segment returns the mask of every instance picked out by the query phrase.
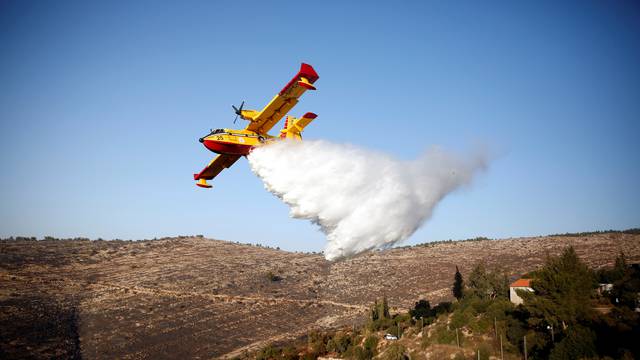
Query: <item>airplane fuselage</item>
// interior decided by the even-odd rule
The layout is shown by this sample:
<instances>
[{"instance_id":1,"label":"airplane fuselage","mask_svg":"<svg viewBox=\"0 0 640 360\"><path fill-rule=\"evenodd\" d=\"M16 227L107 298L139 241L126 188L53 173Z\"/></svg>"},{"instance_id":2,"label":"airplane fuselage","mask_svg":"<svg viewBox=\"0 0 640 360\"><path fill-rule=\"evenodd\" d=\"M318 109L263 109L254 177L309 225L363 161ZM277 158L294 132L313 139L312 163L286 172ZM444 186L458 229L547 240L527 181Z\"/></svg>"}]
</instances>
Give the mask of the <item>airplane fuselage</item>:
<instances>
[{"instance_id":1,"label":"airplane fuselage","mask_svg":"<svg viewBox=\"0 0 640 360\"><path fill-rule=\"evenodd\" d=\"M247 130L223 129L216 129L206 136L198 140L210 151L220 154L246 156L255 147L261 145L274 137L267 135L263 135Z\"/></svg>"}]
</instances>

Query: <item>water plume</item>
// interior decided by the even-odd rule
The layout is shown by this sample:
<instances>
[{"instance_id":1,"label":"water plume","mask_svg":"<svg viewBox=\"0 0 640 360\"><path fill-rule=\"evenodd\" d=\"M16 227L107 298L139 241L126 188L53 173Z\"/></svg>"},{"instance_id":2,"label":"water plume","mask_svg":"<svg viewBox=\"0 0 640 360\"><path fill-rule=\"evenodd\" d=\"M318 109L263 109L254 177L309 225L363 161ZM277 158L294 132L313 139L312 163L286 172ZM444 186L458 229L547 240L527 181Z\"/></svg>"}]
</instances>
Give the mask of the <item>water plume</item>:
<instances>
[{"instance_id":1,"label":"water plume","mask_svg":"<svg viewBox=\"0 0 640 360\"><path fill-rule=\"evenodd\" d=\"M487 160L483 153L469 156L458 155L433 147L414 160L400 160L383 153L349 145L317 140L307 141L283 141L255 149L248 157L253 172L263 180L266 189L290 206L290 214L293 218L307 219L317 224L326 235L327 243L324 253L327 260L335 260L355 255L364 251L389 247L408 238L431 217L434 207L448 194L462 186L470 183L476 173L486 167Z\"/></svg>"}]
</instances>

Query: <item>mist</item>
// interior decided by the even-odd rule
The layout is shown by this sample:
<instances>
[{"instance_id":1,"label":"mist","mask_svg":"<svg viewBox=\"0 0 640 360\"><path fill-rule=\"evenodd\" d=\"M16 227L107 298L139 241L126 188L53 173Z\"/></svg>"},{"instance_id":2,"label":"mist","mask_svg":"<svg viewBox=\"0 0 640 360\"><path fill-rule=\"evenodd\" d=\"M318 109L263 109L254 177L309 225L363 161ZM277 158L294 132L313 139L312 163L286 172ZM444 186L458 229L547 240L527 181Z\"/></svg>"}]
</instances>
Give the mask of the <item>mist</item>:
<instances>
[{"instance_id":1,"label":"mist","mask_svg":"<svg viewBox=\"0 0 640 360\"><path fill-rule=\"evenodd\" d=\"M486 168L487 158L483 151L462 155L449 152L437 147L428 148L420 157L409 161L397 159L387 154L350 145L318 140L306 141L283 141L254 149L248 157L253 172L264 182L265 188L279 198L290 207L290 216L299 219L306 219L318 225L326 236L327 242L324 252L325 258L331 261L349 257L368 250L388 248L408 238L430 218L436 205L448 194L462 186L469 185L477 173Z\"/></svg>"}]
</instances>

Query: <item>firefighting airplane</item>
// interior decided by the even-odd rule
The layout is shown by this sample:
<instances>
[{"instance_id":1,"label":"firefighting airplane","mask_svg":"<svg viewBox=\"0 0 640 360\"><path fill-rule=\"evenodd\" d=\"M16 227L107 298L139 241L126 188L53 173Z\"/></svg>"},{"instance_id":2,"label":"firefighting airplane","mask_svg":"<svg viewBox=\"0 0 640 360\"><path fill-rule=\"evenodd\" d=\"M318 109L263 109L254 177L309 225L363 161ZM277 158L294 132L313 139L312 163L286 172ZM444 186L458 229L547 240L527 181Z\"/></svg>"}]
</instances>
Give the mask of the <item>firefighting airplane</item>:
<instances>
[{"instance_id":1,"label":"firefighting airplane","mask_svg":"<svg viewBox=\"0 0 640 360\"><path fill-rule=\"evenodd\" d=\"M199 173L194 175L194 180L198 181L195 185L205 188L212 188L206 181L213 179L223 170L231 166L242 156L248 155L253 148L275 141L278 137L269 135L268 131L282 119L298 102L298 98L307 90L317 90L313 85L319 77L311 65L302 63L300 70L286 86L260 111L243 109L244 100L238 109L233 105L237 121L238 116L250 122L244 130L225 129L217 129L212 131L207 135L198 140L208 149L219 154ZM300 118L287 116L283 128L280 132L279 138L301 140L302 130L318 116L314 113L308 112Z\"/></svg>"}]
</instances>

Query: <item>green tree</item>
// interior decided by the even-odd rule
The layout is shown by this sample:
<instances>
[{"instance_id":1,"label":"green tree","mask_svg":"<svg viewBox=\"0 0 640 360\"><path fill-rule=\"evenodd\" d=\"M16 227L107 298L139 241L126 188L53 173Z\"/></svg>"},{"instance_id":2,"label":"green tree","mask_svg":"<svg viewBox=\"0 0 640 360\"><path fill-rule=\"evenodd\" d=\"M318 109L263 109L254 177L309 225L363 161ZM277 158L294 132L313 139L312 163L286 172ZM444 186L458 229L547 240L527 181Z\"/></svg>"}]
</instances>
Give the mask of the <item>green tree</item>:
<instances>
[{"instance_id":1,"label":"green tree","mask_svg":"<svg viewBox=\"0 0 640 360\"><path fill-rule=\"evenodd\" d=\"M612 272L613 277L613 281L619 280L624 277L625 274L627 273L628 267L626 260L626 258L623 252L622 252L616 257L614 267Z\"/></svg>"},{"instance_id":2,"label":"green tree","mask_svg":"<svg viewBox=\"0 0 640 360\"><path fill-rule=\"evenodd\" d=\"M578 359L592 358L597 354L595 345L596 337L595 333L589 329L578 324L577 326L572 326L567 332L567 336L562 339L553 349L550 354L549 359L553 360Z\"/></svg>"},{"instance_id":3,"label":"green tree","mask_svg":"<svg viewBox=\"0 0 640 360\"><path fill-rule=\"evenodd\" d=\"M473 269L469 276L468 281L467 291L468 295L476 297L482 299L488 298L491 290L490 282L484 262L479 262Z\"/></svg>"},{"instance_id":4,"label":"green tree","mask_svg":"<svg viewBox=\"0 0 640 360\"><path fill-rule=\"evenodd\" d=\"M390 317L387 299L385 295L380 303L377 299L376 299L370 313L371 318L372 322L380 319L389 319Z\"/></svg>"},{"instance_id":5,"label":"green tree","mask_svg":"<svg viewBox=\"0 0 640 360\"><path fill-rule=\"evenodd\" d=\"M621 253L617 259L613 271L617 278L613 283L613 289L611 292L611 299L614 304L620 306L625 306L633 310L639 305L638 300L638 295L640 292L640 271L633 267L628 266L624 257L624 254Z\"/></svg>"},{"instance_id":6,"label":"green tree","mask_svg":"<svg viewBox=\"0 0 640 360\"><path fill-rule=\"evenodd\" d=\"M492 291L490 295L492 299L509 299L509 280L507 275L505 272L496 270L490 273L489 276Z\"/></svg>"},{"instance_id":7,"label":"green tree","mask_svg":"<svg viewBox=\"0 0 640 360\"><path fill-rule=\"evenodd\" d=\"M375 331L391 326L393 324L393 320L390 315L387 301L386 296L379 303L377 299L371 308L370 313L370 320L367 325L370 330Z\"/></svg>"},{"instance_id":8,"label":"green tree","mask_svg":"<svg viewBox=\"0 0 640 360\"><path fill-rule=\"evenodd\" d=\"M565 329L571 324L593 318L593 310L590 304L590 297L595 284L595 280L592 272L578 257L572 246L564 250L560 257L549 257L544 267L536 272L535 276L531 283L534 293L523 291L518 292L525 300L525 307L530 314L529 322L531 326L544 329L548 326L552 326L556 329Z\"/></svg>"},{"instance_id":9,"label":"green tree","mask_svg":"<svg viewBox=\"0 0 640 360\"><path fill-rule=\"evenodd\" d=\"M390 316L387 298L386 299L386 295L384 295L382 301L380 305L380 313L382 318L390 318Z\"/></svg>"},{"instance_id":10,"label":"green tree","mask_svg":"<svg viewBox=\"0 0 640 360\"><path fill-rule=\"evenodd\" d=\"M416 319L426 318L430 317L434 315L434 311L431 308L429 301L422 299L415 303L414 309L411 309L409 312L412 317Z\"/></svg>"},{"instance_id":11,"label":"green tree","mask_svg":"<svg viewBox=\"0 0 640 360\"><path fill-rule=\"evenodd\" d=\"M370 309L370 320L372 321L376 321L380 318L378 312L378 307L377 300L375 300L374 304Z\"/></svg>"},{"instance_id":12,"label":"green tree","mask_svg":"<svg viewBox=\"0 0 640 360\"><path fill-rule=\"evenodd\" d=\"M441 314L449 313L451 312L453 307L451 302L442 302L432 308L435 317Z\"/></svg>"},{"instance_id":13,"label":"green tree","mask_svg":"<svg viewBox=\"0 0 640 360\"><path fill-rule=\"evenodd\" d=\"M462 275L459 271L457 264L456 266L456 271L454 277L454 281L452 291L455 298L459 301L462 299L463 295L464 285L464 281Z\"/></svg>"},{"instance_id":14,"label":"green tree","mask_svg":"<svg viewBox=\"0 0 640 360\"><path fill-rule=\"evenodd\" d=\"M616 257L614 267L610 269L609 268L599 269L596 273L597 278L599 283L614 283L621 280L627 272L629 268L627 264L625 256L623 252L622 252Z\"/></svg>"}]
</instances>

